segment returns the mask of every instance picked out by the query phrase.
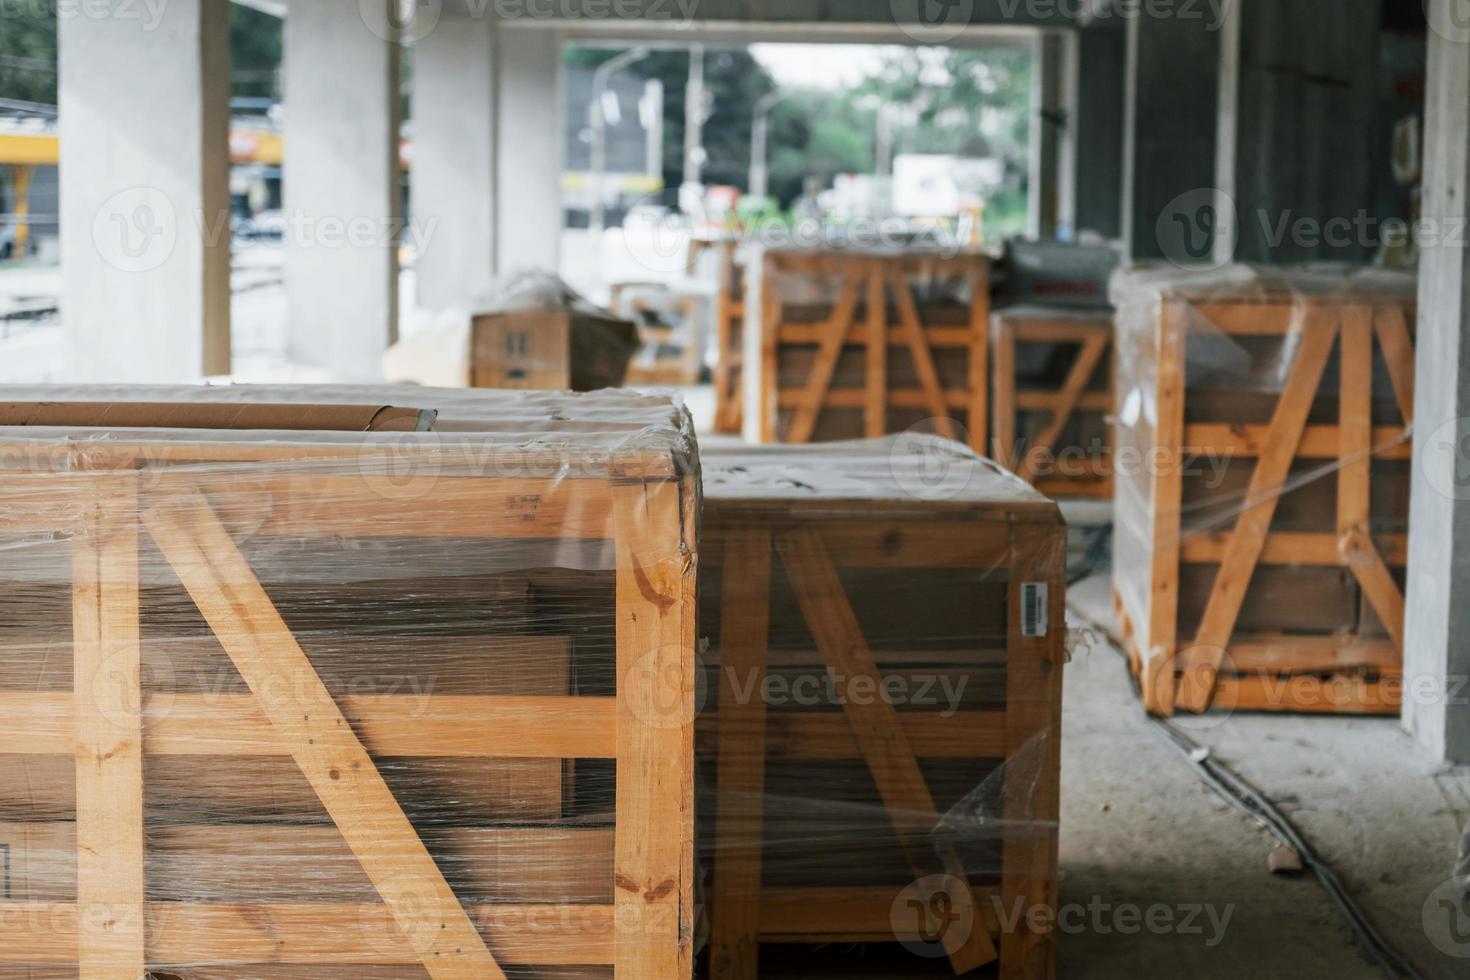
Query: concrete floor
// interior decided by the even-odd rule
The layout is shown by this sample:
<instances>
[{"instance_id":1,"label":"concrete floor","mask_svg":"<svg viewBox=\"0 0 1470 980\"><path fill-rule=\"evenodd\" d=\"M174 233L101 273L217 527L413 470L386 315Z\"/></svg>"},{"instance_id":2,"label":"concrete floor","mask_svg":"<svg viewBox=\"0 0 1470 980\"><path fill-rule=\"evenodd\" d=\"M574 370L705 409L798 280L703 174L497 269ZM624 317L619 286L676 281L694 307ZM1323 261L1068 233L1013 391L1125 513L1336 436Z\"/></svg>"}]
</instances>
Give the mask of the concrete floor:
<instances>
[{"instance_id":1,"label":"concrete floor","mask_svg":"<svg viewBox=\"0 0 1470 980\"><path fill-rule=\"evenodd\" d=\"M1078 620L1077 646L1065 680L1061 832L1061 903L1086 910L1084 927L1064 934L1060 944L1060 976L1067 978L1182 977L1202 978L1281 977L1351 980L1383 975L1353 945L1352 936L1314 878L1275 876L1266 867L1275 839L1207 789L1177 750L1157 736L1137 705L1122 655ZM1437 950L1425 928L1425 910L1441 912L1431 898L1451 874L1461 829L1470 818L1470 771L1437 768L1390 720L1241 714L1180 722L1192 736L1284 810L1338 874L1369 918L1428 978L1470 978L1470 958L1455 958ZM1124 930L1133 924L1121 907L1168 906L1177 924L1196 906L1201 934L1173 928ZM1102 624L1111 618L1110 587L1106 572L1072 588L1073 607Z\"/></svg>"}]
</instances>

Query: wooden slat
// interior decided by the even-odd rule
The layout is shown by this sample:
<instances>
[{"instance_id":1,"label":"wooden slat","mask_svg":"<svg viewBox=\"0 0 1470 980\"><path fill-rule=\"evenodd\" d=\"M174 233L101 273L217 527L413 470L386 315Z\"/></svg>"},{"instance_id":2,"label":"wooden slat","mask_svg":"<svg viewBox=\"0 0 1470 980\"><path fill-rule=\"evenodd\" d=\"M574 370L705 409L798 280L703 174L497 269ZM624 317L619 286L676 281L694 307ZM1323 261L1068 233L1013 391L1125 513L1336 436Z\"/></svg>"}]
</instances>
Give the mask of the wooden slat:
<instances>
[{"instance_id":1,"label":"wooden slat","mask_svg":"<svg viewBox=\"0 0 1470 980\"><path fill-rule=\"evenodd\" d=\"M995 519L967 521L925 520L812 520L801 522L819 531L832 559L840 567L867 568L988 568L1005 562L1009 544L1009 524L998 514ZM729 525L710 520L703 529L702 545L706 553L717 555L727 544ZM871 513L871 504L861 501L855 508ZM706 504L707 511L718 505Z\"/></svg>"},{"instance_id":2,"label":"wooden slat","mask_svg":"<svg viewBox=\"0 0 1470 980\"><path fill-rule=\"evenodd\" d=\"M1002 759L1007 753L1005 714L999 711L960 711L948 716L932 712L898 712L899 726L914 755L922 759ZM839 712L774 712L767 715L766 736L766 757L774 759L863 759L864 753L846 718ZM736 726L717 717L701 717L701 731L711 736Z\"/></svg>"},{"instance_id":3,"label":"wooden slat","mask_svg":"<svg viewBox=\"0 0 1470 980\"><path fill-rule=\"evenodd\" d=\"M340 709L374 757L512 758L614 758L616 753L616 711L614 699L600 697L351 695L342 697ZM152 693L143 698L143 748L147 755L292 756L292 747L281 740L269 717L253 695ZM0 691L0 744L5 752L20 754L71 754L74 746L72 731L74 716L68 695L57 692L17 693Z\"/></svg>"},{"instance_id":4,"label":"wooden slat","mask_svg":"<svg viewBox=\"0 0 1470 980\"><path fill-rule=\"evenodd\" d=\"M1006 826L1026 829L1005 834L1002 843L1002 907L1008 910L1058 909L1058 864L1059 778L1061 762L1060 700L1065 649L1065 532L1053 527L1029 526L1016 528L1009 574L1006 692L1008 770L1003 771L1002 815ZM1026 917L1001 934L1000 953L1000 980L1055 980L1057 934L1053 929L1032 930ZM1047 589L1042 636L1023 633L1023 595L1028 583L1044 583Z\"/></svg>"},{"instance_id":5,"label":"wooden slat","mask_svg":"<svg viewBox=\"0 0 1470 980\"><path fill-rule=\"evenodd\" d=\"M933 799L893 706L880 698L870 703L848 698L842 707L913 869L921 880L933 873L931 849L937 849L929 835L938 821ZM833 675L840 679L867 678L875 690L880 678L876 663L820 538L808 528L787 531L777 538L777 548L809 628ZM937 848L947 878L946 887L956 915L973 923L967 935L946 942L946 951L957 972L964 972L994 960L998 954L986 930L975 926L977 911L966 873L954 848L940 843Z\"/></svg>"},{"instance_id":6,"label":"wooden slat","mask_svg":"<svg viewBox=\"0 0 1470 980\"><path fill-rule=\"evenodd\" d=\"M1343 556L1367 598L1392 638L1395 648L1402 652L1404 648L1405 608L1405 597L1370 537L1361 527L1354 527L1345 532L1342 542Z\"/></svg>"},{"instance_id":7,"label":"wooden slat","mask_svg":"<svg viewBox=\"0 0 1470 980\"><path fill-rule=\"evenodd\" d=\"M291 753L432 977L504 979L504 975L375 766L228 533L200 492L177 495L144 511L145 526L212 629Z\"/></svg>"},{"instance_id":8,"label":"wooden slat","mask_svg":"<svg viewBox=\"0 0 1470 980\"><path fill-rule=\"evenodd\" d=\"M970 348L974 342L973 332L965 327L949 327L921 326L929 348ZM807 323L782 323L777 326L779 342L783 345L815 345L821 342L823 332L820 325ZM891 346L907 346L907 332L901 327L889 327L887 334L887 343Z\"/></svg>"},{"instance_id":9,"label":"wooden slat","mask_svg":"<svg viewBox=\"0 0 1470 980\"><path fill-rule=\"evenodd\" d=\"M107 493L85 503L85 530L72 541L74 686L77 844L77 897L81 912L74 950L80 980L137 980L145 965L144 908L143 747L141 726L141 660L139 612L137 493L135 478L129 474L106 481Z\"/></svg>"},{"instance_id":10,"label":"wooden slat","mask_svg":"<svg viewBox=\"0 0 1470 980\"><path fill-rule=\"evenodd\" d=\"M862 409L866 407L868 395L865 388L829 388L822 398L821 406L828 408ZM888 405L893 408L925 409L927 396L919 389L896 388L887 392ZM805 403L805 389L781 389L777 396L777 404L782 408L798 408ZM960 389L947 389L943 392L946 407L957 410L965 408L969 402L970 394Z\"/></svg>"},{"instance_id":11,"label":"wooden slat","mask_svg":"<svg viewBox=\"0 0 1470 980\"><path fill-rule=\"evenodd\" d=\"M1257 671L1279 672L1315 672L1326 673L1361 667L1391 668L1401 663L1402 658L1392 642L1385 640L1370 640L1352 636L1325 636L1282 635L1256 635L1233 638L1228 654L1233 669L1242 673Z\"/></svg>"},{"instance_id":12,"label":"wooden slat","mask_svg":"<svg viewBox=\"0 0 1470 980\"><path fill-rule=\"evenodd\" d=\"M1185 453L1192 456L1237 457L1259 457L1271 431L1268 425L1194 424L1185 428ZM1340 444L1339 427L1335 425L1307 425L1297 452L1297 459L1335 459L1339 457ZM1371 446L1375 460L1407 460L1411 458L1412 448L1408 431L1401 427L1379 426L1371 430Z\"/></svg>"},{"instance_id":13,"label":"wooden slat","mask_svg":"<svg viewBox=\"0 0 1470 980\"><path fill-rule=\"evenodd\" d=\"M1219 663L1230 640L1245 592L1253 575L1314 398L1337 335L1337 324L1329 315L1310 309L1302 326L1302 338L1273 416L1272 432L1256 464L1246 495L1247 506L1236 523L1194 641L1202 661L1179 679L1177 705L1197 713L1208 708Z\"/></svg>"},{"instance_id":14,"label":"wooden slat","mask_svg":"<svg viewBox=\"0 0 1470 980\"><path fill-rule=\"evenodd\" d=\"M1377 307L1374 314L1374 328L1380 344L1400 411L1406 425L1412 425L1414 413L1415 353L1409 333L1405 308L1399 305Z\"/></svg>"},{"instance_id":15,"label":"wooden slat","mask_svg":"<svg viewBox=\"0 0 1470 980\"><path fill-rule=\"evenodd\" d=\"M1271 565L1306 565L1339 566L1345 564L1338 535L1326 532L1270 532L1266 538L1257 563ZM1232 531L1221 530L1188 536L1182 544L1181 560L1186 563L1210 564L1223 561ZM1407 536L1400 534L1374 535L1374 539L1381 547L1384 558L1390 565L1401 567L1407 565Z\"/></svg>"},{"instance_id":16,"label":"wooden slat","mask_svg":"<svg viewBox=\"0 0 1470 980\"><path fill-rule=\"evenodd\" d=\"M953 439L959 439L957 424L948 414L940 381L929 346L926 341L916 305L907 284L897 272L890 272L888 285L894 294L901 324L926 403L926 409L934 420L938 433Z\"/></svg>"},{"instance_id":17,"label":"wooden slat","mask_svg":"<svg viewBox=\"0 0 1470 980\"><path fill-rule=\"evenodd\" d=\"M1015 454L1017 402L1016 371L1016 331L1014 321L1001 317L994 343L994 373L992 382L994 402L993 420L994 432L992 449L993 457L1003 465L1014 470L1018 461Z\"/></svg>"},{"instance_id":18,"label":"wooden slat","mask_svg":"<svg viewBox=\"0 0 1470 980\"><path fill-rule=\"evenodd\" d=\"M874 260L863 264L867 287L866 309L867 314L865 355L866 359L865 377L864 432L867 438L879 438L887 432L888 386L887 302L882 262Z\"/></svg>"},{"instance_id":19,"label":"wooden slat","mask_svg":"<svg viewBox=\"0 0 1470 980\"><path fill-rule=\"evenodd\" d=\"M630 482L615 485L616 544L616 638L618 684L615 871L617 934L615 973L617 980L690 976L692 964L694 744L694 572L691 555L679 551L687 518L679 485Z\"/></svg>"},{"instance_id":20,"label":"wooden slat","mask_svg":"<svg viewBox=\"0 0 1470 980\"><path fill-rule=\"evenodd\" d=\"M1282 677L1255 675L1233 676L1222 674L1216 680L1216 702L1239 711L1278 711L1302 713L1353 714L1397 716L1401 713L1402 681L1396 677L1374 680L1351 676L1341 676L1325 679L1308 676Z\"/></svg>"},{"instance_id":21,"label":"wooden slat","mask_svg":"<svg viewBox=\"0 0 1470 980\"><path fill-rule=\"evenodd\" d=\"M292 964L309 968L323 963L419 965L421 954L412 934L406 934L384 905L317 903L286 905L232 905L153 902L146 906L147 955L150 962L173 964ZM473 928L484 931L508 965L611 964L617 952L614 909L607 905L490 905L472 905ZM78 930L75 904L0 902L0 962L66 966L76 963Z\"/></svg>"},{"instance_id":22,"label":"wooden slat","mask_svg":"<svg viewBox=\"0 0 1470 980\"><path fill-rule=\"evenodd\" d=\"M804 388L800 393L796 413L791 422L788 438L790 442L801 443L809 442L819 414L826 398L842 347L852 328L858 301L859 282L851 281L846 283L829 320L822 328L822 341Z\"/></svg>"},{"instance_id":23,"label":"wooden slat","mask_svg":"<svg viewBox=\"0 0 1470 980\"><path fill-rule=\"evenodd\" d=\"M717 824L719 836L714 868L710 969L713 980L754 980L758 977L767 715L764 691L770 610L770 567L773 556L770 527L738 526L728 530L724 548L720 653L721 659L717 745Z\"/></svg>"},{"instance_id":24,"label":"wooden slat","mask_svg":"<svg viewBox=\"0 0 1470 980\"><path fill-rule=\"evenodd\" d=\"M1155 397L1156 411L1155 448L1158 462L1152 471L1151 525L1149 538L1153 543L1146 619L1136 624L1141 632L1140 677L1144 707L1151 713L1163 716L1172 715L1176 693L1173 659L1177 648L1177 631L1182 485L1182 449L1184 422L1184 366L1189 310L1175 301L1162 304L1156 361Z\"/></svg>"},{"instance_id":25,"label":"wooden slat","mask_svg":"<svg viewBox=\"0 0 1470 980\"><path fill-rule=\"evenodd\" d=\"M1057 410L1059 394L1052 391L1020 390L1015 393L1014 399L1017 409L1024 411L1043 411L1052 412ZM1076 399L1073 410L1094 413L1112 412L1112 392L1092 392L1084 391Z\"/></svg>"},{"instance_id":26,"label":"wooden slat","mask_svg":"<svg viewBox=\"0 0 1470 980\"><path fill-rule=\"evenodd\" d=\"M915 916L915 929L895 931L894 902L901 889L879 886L833 888L817 887L784 887L763 889L760 901L761 914L760 931L762 940L768 942L888 942L920 939ZM972 886L982 926L989 936L999 936L1000 930L995 904L1000 892L995 887Z\"/></svg>"}]
</instances>

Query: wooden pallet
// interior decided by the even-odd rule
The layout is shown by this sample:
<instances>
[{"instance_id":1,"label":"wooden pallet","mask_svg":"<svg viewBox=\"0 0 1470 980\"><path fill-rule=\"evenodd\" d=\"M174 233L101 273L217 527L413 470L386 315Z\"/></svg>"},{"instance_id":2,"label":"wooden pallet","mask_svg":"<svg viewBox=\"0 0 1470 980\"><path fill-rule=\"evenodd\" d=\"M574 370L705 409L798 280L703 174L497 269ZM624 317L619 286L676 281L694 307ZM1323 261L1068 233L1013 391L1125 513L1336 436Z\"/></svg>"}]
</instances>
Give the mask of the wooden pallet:
<instances>
[{"instance_id":1,"label":"wooden pallet","mask_svg":"<svg viewBox=\"0 0 1470 980\"><path fill-rule=\"evenodd\" d=\"M1100 313L1027 307L995 313L992 332L994 375L993 456L1049 497L1112 498L1111 456L1112 432L1107 420L1113 409L1113 326L1111 312Z\"/></svg>"},{"instance_id":2,"label":"wooden pallet","mask_svg":"<svg viewBox=\"0 0 1470 980\"><path fill-rule=\"evenodd\" d=\"M783 946L829 943L910 943L920 939L922 903L941 903L954 912L926 941L959 974L992 964L1004 978L1054 977L1054 935L1000 927L1001 908L1055 906L1061 667L1064 659L1065 532L1055 506L994 465L939 437L928 437L919 458L893 440L797 447L706 449L702 621L710 683L697 743L705 784L716 791L703 808L700 848L712 871L709 971L714 980L751 980L773 966ZM946 498L926 502L909 491L935 461L966 468L970 476ZM1033 636L1021 627L1023 595L1040 602L1033 583L1046 587ZM986 821L939 822L967 799ZM796 696L831 677L847 695ZM930 692L944 684L959 696L944 699ZM912 968L926 958L900 948ZM919 894L941 874L944 888Z\"/></svg>"},{"instance_id":3,"label":"wooden pallet","mask_svg":"<svg viewBox=\"0 0 1470 980\"><path fill-rule=\"evenodd\" d=\"M803 443L878 436L906 430L931 418L939 434L965 441L982 453L989 426L987 416L989 261L977 253L948 257L930 253L884 253L774 250L765 252L761 273L761 359L758 372L747 384L757 387L760 441Z\"/></svg>"},{"instance_id":4,"label":"wooden pallet","mask_svg":"<svg viewBox=\"0 0 1470 980\"><path fill-rule=\"evenodd\" d=\"M610 305L615 312L635 321L641 338L642 348L629 365L626 376L628 384L686 386L698 383L702 372L702 335L706 328L707 297L671 289L660 283L619 283L612 287Z\"/></svg>"},{"instance_id":5,"label":"wooden pallet","mask_svg":"<svg viewBox=\"0 0 1470 980\"><path fill-rule=\"evenodd\" d=\"M1225 709L1398 714L1401 700L1403 597L1413 396L1415 310L1411 291L1351 289L1307 294L1258 285L1215 289L1166 286L1131 319L1120 311L1120 392L1136 391L1139 411L1120 406L1114 588L1131 660L1152 713ZM1270 370L1275 390L1221 378L1229 372ZM1143 463L1122 474L1124 453Z\"/></svg>"},{"instance_id":6,"label":"wooden pallet","mask_svg":"<svg viewBox=\"0 0 1470 980\"><path fill-rule=\"evenodd\" d=\"M690 977L693 946L692 713L695 481L679 415L642 398L420 391L421 408L439 409L443 434L123 429L0 426L0 572L11 607L0 640L0 735L8 777L0 781L0 834L8 869L0 919L0 963L71 972L85 980L134 980L152 968L187 976ZM301 401L299 390L212 389L208 401ZM324 389L322 400L399 396L402 390ZM542 437L554 429L563 450L525 448L538 418ZM252 411L292 406L239 404L238 427L253 430ZM137 400L137 391L109 388L93 401ZM0 406L0 424L28 417L27 406ZM179 403L198 389L167 389L150 396ZM16 401L44 400L46 389L25 389Z\"/></svg>"}]
</instances>

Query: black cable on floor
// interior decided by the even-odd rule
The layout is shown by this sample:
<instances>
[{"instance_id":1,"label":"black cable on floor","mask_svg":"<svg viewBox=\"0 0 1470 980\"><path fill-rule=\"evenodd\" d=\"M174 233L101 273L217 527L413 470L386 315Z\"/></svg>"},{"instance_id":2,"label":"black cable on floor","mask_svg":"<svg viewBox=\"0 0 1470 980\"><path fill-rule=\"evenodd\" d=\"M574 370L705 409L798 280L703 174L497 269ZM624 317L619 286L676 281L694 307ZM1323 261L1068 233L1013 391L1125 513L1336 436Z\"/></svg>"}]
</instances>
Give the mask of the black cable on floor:
<instances>
[{"instance_id":1,"label":"black cable on floor","mask_svg":"<svg viewBox=\"0 0 1470 980\"><path fill-rule=\"evenodd\" d=\"M1171 721L1150 715L1142 709L1141 691L1137 678L1129 674L1140 712L1156 733L1180 752L1206 785L1227 802L1250 817L1284 844L1292 848L1326 891L1328 898L1347 921L1359 944L1373 959L1384 976L1397 980L1427 980L1380 932L1353 899L1336 874L1289 818L1246 780L1214 757L1209 748L1196 742ZM1103 627L1079 611L1072 610L1106 639L1126 665L1115 638Z\"/></svg>"}]
</instances>

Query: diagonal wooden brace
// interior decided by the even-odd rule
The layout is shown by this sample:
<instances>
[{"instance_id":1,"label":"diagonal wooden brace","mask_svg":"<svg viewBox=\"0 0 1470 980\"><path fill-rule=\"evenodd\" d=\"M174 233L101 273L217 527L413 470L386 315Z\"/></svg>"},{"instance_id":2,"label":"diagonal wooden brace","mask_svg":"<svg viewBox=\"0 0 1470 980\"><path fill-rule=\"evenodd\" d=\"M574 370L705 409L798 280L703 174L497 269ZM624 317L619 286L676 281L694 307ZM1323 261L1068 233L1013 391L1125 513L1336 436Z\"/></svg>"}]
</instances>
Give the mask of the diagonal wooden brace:
<instances>
[{"instance_id":1,"label":"diagonal wooden brace","mask_svg":"<svg viewBox=\"0 0 1470 980\"><path fill-rule=\"evenodd\" d=\"M1261 555L1270 526L1304 430L1305 424L1338 332L1338 324L1317 308L1308 308L1302 328L1301 343L1278 402L1266 440L1256 464L1246 495L1245 507L1231 533L1192 649L1182 652L1184 660L1175 702L1179 708L1198 713L1208 709L1224 652L1232 636L1244 597Z\"/></svg>"},{"instance_id":2,"label":"diagonal wooden brace","mask_svg":"<svg viewBox=\"0 0 1470 980\"><path fill-rule=\"evenodd\" d=\"M809 442L830 387L833 375L844 344L852 328L859 297L859 282L851 281L845 284L831 318L823 327L822 340L800 403L791 422L789 441L797 443Z\"/></svg>"},{"instance_id":3,"label":"diagonal wooden brace","mask_svg":"<svg viewBox=\"0 0 1470 980\"><path fill-rule=\"evenodd\" d=\"M214 510L199 489L175 493L144 511L142 521L272 723L276 736L285 744L397 923L435 980L504 980L505 976L366 751Z\"/></svg>"},{"instance_id":4,"label":"diagonal wooden brace","mask_svg":"<svg viewBox=\"0 0 1470 980\"><path fill-rule=\"evenodd\" d=\"M1018 474L1029 482L1034 482L1035 473L1044 456L1052 451L1065 426L1072 416L1083 393L1092 378L1107 347L1108 338L1093 335L1085 340L1058 396L1049 421L1029 447Z\"/></svg>"},{"instance_id":5,"label":"diagonal wooden brace","mask_svg":"<svg viewBox=\"0 0 1470 980\"><path fill-rule=\"evenodd\" d=\"M924 396L927 409L935 420L941 434L953 439L959 439L958 428L948 409L930 347L925 338L916 303L900 270L894 270L890 275L889 285L895 297L900 320Z\"/></svg>"},{"instance_id":6,"label":"diagonal wooden brace","mask_svg":"<svg viewBox=\"0 0 1470 980\"><path fill-rule=\"evenodd\" d=\"M922 878L931 873L928 831L940 820L930 791L893 705L879 698L869 702L846 699L842 709L895 827L912 869ZM843 681L866 677L874 690L882 688L879 672L836 571L818 533L800 527L777 535L777 548L814 639L830 671ZM964 973L995 960L999 954L980 916L958 853L948 844L939 846L940 862L953 883L947 889L959 919L971 922L967 933L947 932L944 944L955 973Z\"/></svg>"}]
</instances>

